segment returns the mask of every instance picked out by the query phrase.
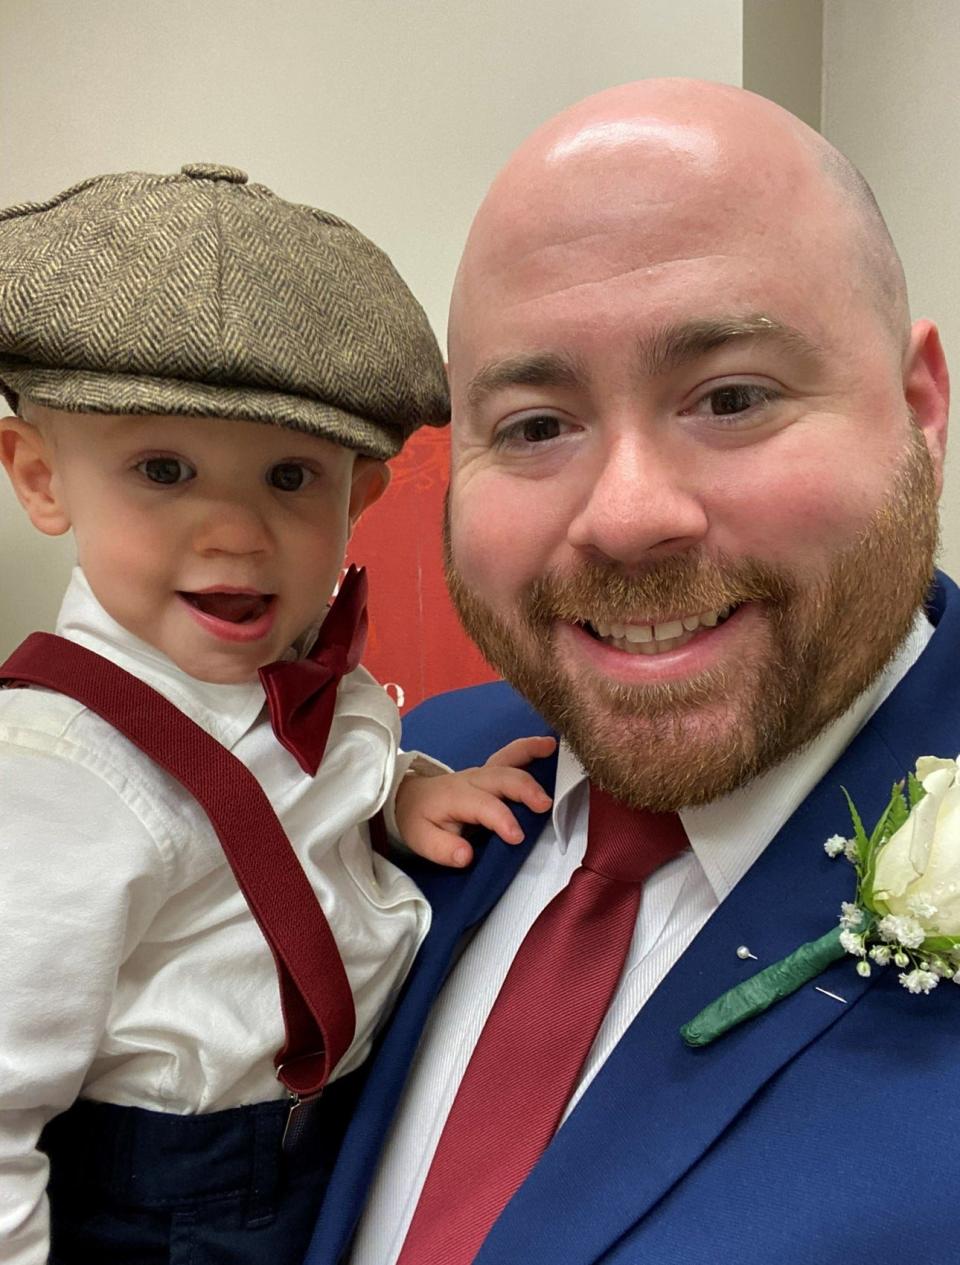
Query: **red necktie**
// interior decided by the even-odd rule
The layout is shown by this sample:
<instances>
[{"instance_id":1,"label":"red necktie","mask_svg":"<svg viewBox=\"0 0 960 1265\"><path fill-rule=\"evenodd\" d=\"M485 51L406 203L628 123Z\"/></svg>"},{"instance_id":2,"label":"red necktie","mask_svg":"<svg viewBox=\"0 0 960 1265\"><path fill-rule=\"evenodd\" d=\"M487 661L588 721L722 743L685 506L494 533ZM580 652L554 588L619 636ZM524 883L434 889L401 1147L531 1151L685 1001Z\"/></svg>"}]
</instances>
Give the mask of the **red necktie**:
<instances>
[{"instance_id":1,"label":"red necktie","mask_svg":"<svg viewBox=\"0 0 960 1265\"><path fill-rule=\"evenodd\" d=\"M397 1265L469 1265L494 1222L555 1134L615 989L631 941L644 881L656 869L685 848L688 842L678 816L630 809L591 785L588 842L582 864L534 922L520 946L474 1050L446 1122Z\"/></svg>"},{"instance_id":2,"label":"red necktie","mask_svg":"<svg viewBox=\"0 0 960 1265\"><path fill-rule=\"evenodd\" d=\"M367 583L365 571L351 565L323 622L315 644L305 658L293 661L278 661L261 667L259 675L265 690L273 727L278 740L297 760L304 772L315 776L324 753L335 710L337 691L341 678L359 666L367 635Z\"/></svg>"}]
</instances>

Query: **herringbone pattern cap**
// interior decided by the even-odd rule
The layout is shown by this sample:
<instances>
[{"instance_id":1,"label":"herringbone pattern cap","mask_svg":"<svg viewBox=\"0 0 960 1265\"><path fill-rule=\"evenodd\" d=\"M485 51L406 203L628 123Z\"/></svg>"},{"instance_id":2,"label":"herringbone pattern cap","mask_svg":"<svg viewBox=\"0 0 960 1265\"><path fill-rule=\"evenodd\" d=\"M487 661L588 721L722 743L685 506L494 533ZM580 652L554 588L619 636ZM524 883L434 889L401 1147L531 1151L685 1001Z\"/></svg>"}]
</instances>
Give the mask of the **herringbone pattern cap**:
<instances>
[{"instance_id":1,"label":"herringbone pattern cap","mask_svg":"<svg viewBox=\"0 0 960 1265\"><path fill-rule=\"evenodd\" d=\"M50 407L76 412L187 414L260 421L316 433L378 458L392 456L420 424L444 425L450 415L442 357L425 314L384 253L360 232L333 214L285 201L234 168L192 163L175 176L126 173L91 178L44 202L22 204L0 211L0 389L14 408L21 393Z\"/></svg>"}]
</instances>

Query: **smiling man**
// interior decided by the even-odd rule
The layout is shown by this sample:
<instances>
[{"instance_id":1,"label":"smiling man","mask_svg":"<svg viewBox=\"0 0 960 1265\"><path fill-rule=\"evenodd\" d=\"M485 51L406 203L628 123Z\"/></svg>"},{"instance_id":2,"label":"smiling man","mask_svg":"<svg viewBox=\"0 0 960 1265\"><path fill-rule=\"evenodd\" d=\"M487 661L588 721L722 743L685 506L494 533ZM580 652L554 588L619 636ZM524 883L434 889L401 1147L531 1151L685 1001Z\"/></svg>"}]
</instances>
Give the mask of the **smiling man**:
<instances>
[{"instance_id":1,"label":"smiling man","mask_svg":"<svg viewBox=\"0 0 960 1265\"><path fill-rule=\"evenodd\" d=\"M770 102L731 87L675 80L631 84L586 100L543 126L510 160L479 209L456 281L450 320L453 460L447 531L448 581L467 629L508 682L432 701L410 719L411 741L455 764L476 762L489 747L550 724L563 738L556 767L542 770L555 803L516 853L490 842L471 873L428 882L436 923L373 1075L326 1207L343 1201L310 1261L336 1260L352 1230L387 1122L400 1103L349 1258L353 1265L689 1265L848 1262L853 1253L940 1263L953 1258L955 1235L925 1177L931 1158L951 1154L960 1118L952 1104L960 993L949 986L910 998L891 967L858 973L850 956L771 1010L701 1050L686 1047L678 1028L718 995L836 925L841 902L853 900L857 875L822 849L826 837L850 831L844 788L873 826L895 782L923 755L953 756L960 745L958 591L933 569L947 417L947 374L935 326L910 320L901 265L872 195L857 172L820 137Z\"/></svg>"}]
</instances>

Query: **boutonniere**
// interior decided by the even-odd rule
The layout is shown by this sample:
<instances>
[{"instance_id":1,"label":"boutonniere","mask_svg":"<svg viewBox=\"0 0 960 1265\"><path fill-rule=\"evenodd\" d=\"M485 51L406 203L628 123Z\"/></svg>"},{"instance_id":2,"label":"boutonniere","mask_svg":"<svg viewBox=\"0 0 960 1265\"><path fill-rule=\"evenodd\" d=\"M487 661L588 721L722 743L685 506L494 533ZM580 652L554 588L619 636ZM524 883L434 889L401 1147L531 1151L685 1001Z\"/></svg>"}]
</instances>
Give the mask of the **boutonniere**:
<instances>
[{"instance_id":1,"label":"boutonniere","mask_svg":"<svg viewBox=\"0 0 960 1265\"><path fill-rule=\"evenodd\" d=\"M875 967L895 967L903 987L913 994L928 993L944 979L960 983L960 773L957 760L928 757L917 759L916 773L894 786L888 805L869 835L849 795L844 790L853 825L853 837L833 836L822 846L831 858L845 857L856 870L855 899L842 903L838 925L816 941L809 942L719 997L679 1030L690 1046L706 1045L736 1025L759 1014L817 976L832 963L848 955L855 959L855 970L868 977Z\"/></svg>"}]
</instances>

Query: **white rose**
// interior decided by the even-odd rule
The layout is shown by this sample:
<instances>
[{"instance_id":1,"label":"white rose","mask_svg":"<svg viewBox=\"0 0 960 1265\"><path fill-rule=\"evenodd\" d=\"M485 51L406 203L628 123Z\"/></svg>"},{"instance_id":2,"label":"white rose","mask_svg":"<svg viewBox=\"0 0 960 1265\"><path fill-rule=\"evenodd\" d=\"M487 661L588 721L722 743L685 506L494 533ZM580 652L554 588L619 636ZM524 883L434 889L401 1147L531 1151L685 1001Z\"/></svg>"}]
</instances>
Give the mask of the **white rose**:
<instances>
[{"instance_id":1,"label":"white rose","mask_svg":"<svg viewBox=\"0 0 960 1265\"><path fill-rule=\"evenodd\" d=\"M956 760L922 756L917 762L916 774L926 793L901 827L879 851L874 875L873 898L894 915L915 918L929 935L960 936L960 774Z\"/></svg>"}]
</instances>

